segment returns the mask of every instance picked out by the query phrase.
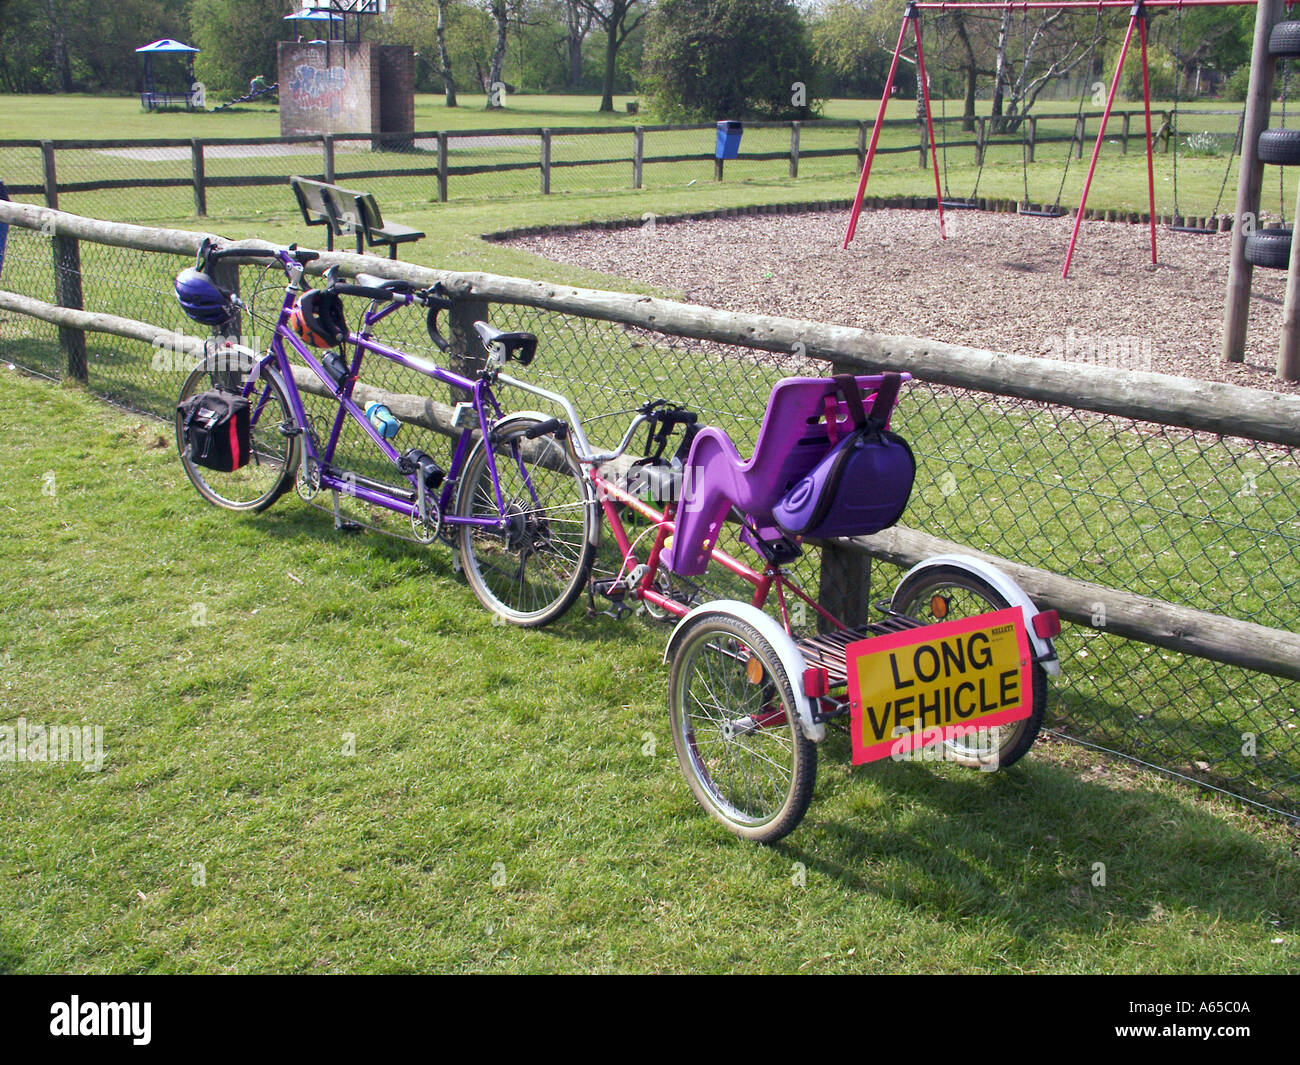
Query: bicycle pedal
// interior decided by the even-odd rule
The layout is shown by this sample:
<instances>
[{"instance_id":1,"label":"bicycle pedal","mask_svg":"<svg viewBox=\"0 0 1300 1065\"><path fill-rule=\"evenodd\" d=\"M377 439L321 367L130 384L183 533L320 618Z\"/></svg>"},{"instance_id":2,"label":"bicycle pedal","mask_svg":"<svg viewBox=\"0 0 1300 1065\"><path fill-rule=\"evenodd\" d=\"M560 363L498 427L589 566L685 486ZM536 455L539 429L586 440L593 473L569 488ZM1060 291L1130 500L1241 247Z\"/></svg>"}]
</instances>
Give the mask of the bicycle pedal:
<instances>
[{"instance_id":1,"label":"bicycle pedal","mask_svg":"<svg viewBox=\"0 0 1300 1065\"><path fill-rule=\"evenodd\" d=\"M592 582L596 591L612 602L620 603L625 599L627 592L627 586L619 579L599 579Z\"/></svg>"}]
</instances>

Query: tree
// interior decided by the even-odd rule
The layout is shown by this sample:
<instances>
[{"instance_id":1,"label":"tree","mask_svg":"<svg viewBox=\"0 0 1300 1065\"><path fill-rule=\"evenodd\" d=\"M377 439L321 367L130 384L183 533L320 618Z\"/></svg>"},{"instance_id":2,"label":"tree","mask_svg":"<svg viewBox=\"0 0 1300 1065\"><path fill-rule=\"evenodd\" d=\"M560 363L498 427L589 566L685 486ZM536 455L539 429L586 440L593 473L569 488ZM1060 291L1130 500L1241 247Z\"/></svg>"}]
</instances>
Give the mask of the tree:
<instances>
[{"instance_id":1,"label":"tree","mask_svg":"<svg viewBox=\"0 0 1300 1065\"><path fill-rule=\"evenodd\" d=\"M815 114L814 62L803 18L790 0L661 0L648 27L643 82L661 115L689 120L753 117L763 119L807 118Z\"/></svg>"},{"instance_id":2,"label":"tree","mask_svg":"<svg viewBox=\"0 0 1300 1065\"><path fill-rule=\"evenodd\" d=\"M897 4L882 5L876 0L833 0L815 14L809 28L814 56L829 83L828 88L832 95L879 96L883 88L899 26L900 13Z\"/></svg>"},{"instance_id":3,"label":"tree","mask_svg":"<svg viewBox=\"0 0 1300 1065\"><path fill-rule=\"evenodd\" d=\"M495 25L495 44L491 58L488 79L486 108L491 109L504 107L504 94L499 91L499 86L503 85L503 71L506 49L509 11L508 0L488 0L488 9Z\"/></svg>"},{"instance_id":4,"label":"tree","mask_svg":"<svg viewBox=\"0 0 1300 1065\"><path fill-rule=\"evenodd\" d=\"M646 16L648 8L643 5L629 24L629 19L642 0L577 0L606 34L605 59L601 101L598 111L613 112L613 89L618 52L627 39L640 25Z\"/></svg>"},{"instance_id":5,"label":"tree","mask_svg":"<svg viewBox=\"0 0 1300 1065\"><path fill-rule=\"evenodd\" d=\"M447 48L446 37L446 21L448 0L437 0L437 11L436 34L441 75L444 83L445 99L446 107L457 107L456 85Z\"/></svg>"},{"instance_id":6,"label":"tree","mask_svg":"<svg viewBox=\"0 0 1300 1065\"><path fill-rule=\"evenodd\" d=\"M563 0L563 19L566 32L567 87L573 91L581 87L583 66L583 46L595 16L591 7L580 0Z\"/></svg>"},{"instance_id":7,"label":"tree","mask_svg":"<svg viewBox=\"0 0 1300 1065\"><path fill-rule=\"evenodd\" d=\"M194 0L191 10L192 43L202 51L195 61L195 74L213 91L243 91L252 77L270 75L273 81L278 75L278 44L284 35L285 6L281 0Z\"/></svg>"}]
</instances>

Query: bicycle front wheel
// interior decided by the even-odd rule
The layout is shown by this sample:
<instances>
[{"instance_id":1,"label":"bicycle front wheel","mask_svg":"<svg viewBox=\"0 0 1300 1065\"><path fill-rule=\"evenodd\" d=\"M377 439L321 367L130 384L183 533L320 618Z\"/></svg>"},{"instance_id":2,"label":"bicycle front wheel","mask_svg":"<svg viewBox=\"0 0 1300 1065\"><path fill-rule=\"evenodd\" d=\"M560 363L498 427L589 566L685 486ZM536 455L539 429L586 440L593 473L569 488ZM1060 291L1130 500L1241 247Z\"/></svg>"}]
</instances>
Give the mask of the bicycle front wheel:
<instances>
[{"instance_id":1,"label":"bicycle front wheel","mask_svg":"<svg viewBox=\"0 0 1300 1065\"><path fill-rule=\"evenodd\" d=\"M980 576L956 566L944 565L920 570L899 584L892 599L892 609L926 624L956 620L1004 609L1011 605L1005 596ZM1020 759L1031 747L1041 729L1045 712L1047 687L1045 672L1036 662L1032 668L1032 712L1028 718L944 741L945 758L960 765L991 770L1008 767Z\"/></svg>"},{"instance_id":2,"label":"bicycle front wheel","mask_svg":"<svg viewBox=\"0 0 1300 1065\"><path fill-rule=\"evenodd\" d=\"M270 506L292 483L298 464L299 436L285 434L294 424L292 411L277 373L264 365L261 374L248 396L250 407L250 453L248 462L241 468L228 473L199 466L190 459L179 412L175 415L175 431L178 450L185 473L203 498L216 506L238 511L261 511ZM251 353L235 349L225 349L210 356L190 373L182 386L178 404L202 392L217 388L242 391L256 362Z\"/></svg>"},{"instance_id":3,"label":"bicycle front wheel","mask_svg":"<svg viewBox=\"0 0 1300 1065\"><path fill-rule=\"evenodd\" d=\"M695 620L680 639L671 664L669 687L670 729L679 764L691 790L706 811L737 835L766 845L781 839L800 823L811 801L816 775L817 749L800 728L792 683L773 648L752 626L725 613L710 613Z\"/></svg>"},{"instance_id":4,"label":"bicycle front wheel","mask_svg":"<svg viewBox=\"0 0 1300 1065\"><path fill-rule=\"evenodd\" d=\"M487 444L481 440L467 463L457 505L457 516L504 521L504 526L460 525L459 554L467 580L478 599L497 616L522 627L539 627L561 616L580 594L591 572L599 533L599 511L589 482L562 442L550 434L527 440L526 432L543 421L540 417L511 417L494 430L491 455L495 462L501 505L495 489Z\"/></svg>"}]
</instances>

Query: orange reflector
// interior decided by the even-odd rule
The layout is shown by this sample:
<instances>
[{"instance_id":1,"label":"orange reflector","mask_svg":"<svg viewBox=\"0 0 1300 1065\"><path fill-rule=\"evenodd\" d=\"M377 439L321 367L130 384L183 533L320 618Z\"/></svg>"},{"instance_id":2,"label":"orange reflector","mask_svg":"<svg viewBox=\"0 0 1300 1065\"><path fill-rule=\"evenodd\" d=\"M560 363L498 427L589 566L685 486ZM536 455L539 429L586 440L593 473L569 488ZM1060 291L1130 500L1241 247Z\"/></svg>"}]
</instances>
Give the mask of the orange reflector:
<instances>
[{"instance_id":1,"label":"orange reflector","mask_svg":"<svg viewBox=\"0 0 1300 1065\"><path fill-rule=\"evenodd\" d=\"M1038 613L1034 618L1032 624L1035 634L1042 639L1051 639L1060 635L1061 627L1059 615L1056 610L1049 610Z\"/></svg>"},{"instance_id":2,"label":"orange reflector","mask_svg":"<svg viewBox=\"0 0 1300 1065\"><path fill-rule=\"evenodd\" d=\"M755 685L762 683L764 676L764 669L757 657L751 657L746 664L746 675L748 680Z\"/></svg>"},{"instance_id":3,"label":"orange reflector","mask_svg":"<svg viewBox=\"0 0 1300 1065\"><path fill-rule=\"evenodd\" d=\"M945 597L938 595L933 595L930 601L930 609L932 614L937 618L941 619L945 618L948 612L949 603Z\"/></svg>"},{"instance_id":4,"label":"orange reflector","mask_svg":"<svg viewBox=\"0 0 1300 1065\"><path fill-rule=\"evenodd\" d=\"M822 667L809 667L804 670L803 677L803 690L805 695L811 698L825 696L829 689L829 674L827 669Z\"/></svg>"}]
</instances>

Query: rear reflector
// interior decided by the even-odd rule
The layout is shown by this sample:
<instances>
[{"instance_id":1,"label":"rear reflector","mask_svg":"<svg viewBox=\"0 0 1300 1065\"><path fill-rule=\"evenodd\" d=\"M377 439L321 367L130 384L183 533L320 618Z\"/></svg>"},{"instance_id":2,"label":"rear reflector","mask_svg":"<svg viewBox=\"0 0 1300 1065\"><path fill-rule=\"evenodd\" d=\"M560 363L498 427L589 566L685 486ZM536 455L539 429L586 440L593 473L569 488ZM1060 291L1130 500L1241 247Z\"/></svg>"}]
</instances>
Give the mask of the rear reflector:
<instances>
[{"instance_id":1,"label":"rear reflector","mask_svg":"<svg viewBox=\"0 0 1300 1065\"><path fill-rule=\"evenodd\" d=\"M1059 615L1056 610L1049 610L1038 613L1034 618L1032 623L1035 634L1042 639L1051 639L1060 635L1061 627Z\"/></svg>"},{"instance_id":2,"label":"rear reflector","mask_svg":"<svg viewBox=\"0 0 1300 1065\"><path fill-rule=\"evenodd\" d=\"M817 667L808 667L803 674L803 690L805 695L811 698L825 696L829 690L829 676L827 668Z\"/></svg>"}]
</instances>

